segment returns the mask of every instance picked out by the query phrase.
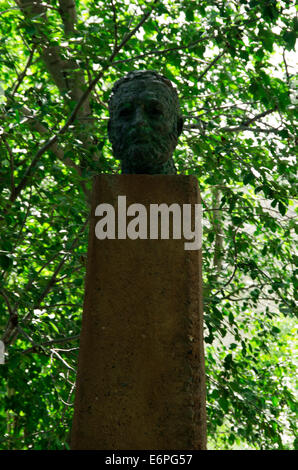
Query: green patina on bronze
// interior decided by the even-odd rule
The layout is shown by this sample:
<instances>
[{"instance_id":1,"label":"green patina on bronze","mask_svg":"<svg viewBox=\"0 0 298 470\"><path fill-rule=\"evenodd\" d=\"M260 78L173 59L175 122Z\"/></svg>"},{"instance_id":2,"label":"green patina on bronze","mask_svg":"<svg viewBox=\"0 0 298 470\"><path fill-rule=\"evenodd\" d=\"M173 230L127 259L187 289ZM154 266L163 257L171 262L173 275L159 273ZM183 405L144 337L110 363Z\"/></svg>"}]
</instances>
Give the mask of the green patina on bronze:
<instances>
[{"instance_id":1,"label":"green patina on bronze","mask_svg":"<svg viewBox=\"0 0 298 470\"><path fill-rule=\"evenodd\" d=\"M179 136L182 132L183 122L177 93L170 80L154 71L132 71L116 82L113 88L109 103L110 118L108 124L108 134L112 145L114 156L121 161L122 174L176 174L177 171L172 158Z\"/></svg>"}]
</instances>

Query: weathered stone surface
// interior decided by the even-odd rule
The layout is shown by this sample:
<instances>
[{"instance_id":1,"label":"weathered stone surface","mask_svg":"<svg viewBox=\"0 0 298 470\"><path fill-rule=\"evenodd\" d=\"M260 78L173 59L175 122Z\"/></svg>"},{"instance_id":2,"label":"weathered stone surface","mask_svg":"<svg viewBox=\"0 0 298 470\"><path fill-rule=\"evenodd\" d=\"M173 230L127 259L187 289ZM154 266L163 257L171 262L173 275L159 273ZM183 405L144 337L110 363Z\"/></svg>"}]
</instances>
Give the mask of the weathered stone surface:
<instances>
[{"instance_id":1,"label":"weathered stone surface","mask_svg":"<svg viewBox=\"0 0 298 470\"><path fill-rule=\"evenodd\" d=\"M118 195L127 195L127 206L137 202L148 207L150 203L164 203L195 204L200 202L196 178L190 176L112 175L99 175L95 180L91 214L87 271L85 283L85 295L71 449L164 450L206 449L205 382L203 340L201 263L201 251L184 251L184 240L129 240L98 240L95 236L95 207L101 203L109 203L116 207Z\"/></svg>"}]
</instances>

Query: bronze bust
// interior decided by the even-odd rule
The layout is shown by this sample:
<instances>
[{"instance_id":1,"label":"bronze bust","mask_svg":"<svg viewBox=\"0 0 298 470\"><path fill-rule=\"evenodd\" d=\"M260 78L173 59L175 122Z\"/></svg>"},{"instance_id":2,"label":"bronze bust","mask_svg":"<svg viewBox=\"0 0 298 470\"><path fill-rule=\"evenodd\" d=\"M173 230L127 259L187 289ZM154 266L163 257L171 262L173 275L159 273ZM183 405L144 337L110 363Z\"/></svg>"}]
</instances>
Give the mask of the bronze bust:
<instances>
[{"instance_id":1,"label":"bronze bust","mask_svg":"<svg viewBox=\"0 0 298 470\"><path fill-rule=\"evenodd\" d=\"M172 157L178 138L182 131L183 123L177 92L169 80L155 71L145 70L143 71L134 71L129 73L114 84L109 102L110 118L108 124L108 134L112 145L114 156L121 161L122 174L173 174L177 173Z\"/></svg>"}]
</instances>

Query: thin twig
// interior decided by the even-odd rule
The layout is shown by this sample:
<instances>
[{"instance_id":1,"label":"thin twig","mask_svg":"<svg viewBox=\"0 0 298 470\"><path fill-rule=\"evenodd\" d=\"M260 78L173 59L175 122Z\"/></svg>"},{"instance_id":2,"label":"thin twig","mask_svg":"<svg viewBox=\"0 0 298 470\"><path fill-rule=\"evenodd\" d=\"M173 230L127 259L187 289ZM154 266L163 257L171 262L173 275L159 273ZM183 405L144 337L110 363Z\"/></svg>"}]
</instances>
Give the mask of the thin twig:
<instances>
[{"instance_id":1,"label":"thin twig","mask_svg":"<svg viewBox=\"0 0 298 470\"><path fill-rule=\"evenodd\" d=\"M285 48L283 48L283 60L285 67L285 69L287 80L288 85L290 82L290 77L288 69L288 66L286 61L285 52Z\"/></svg>"},{"instance_id":2,"label":"thin twig","mask_svg":"<svg viewBox=\"0 0 298 470\"><path fill-rule=\"evenodd\" d=\"M37 343L32 347L22 351L21 352L20 350L21 354L25 354L33 352L37 352L39 349L54 345L55 344L67 343L73 341L78 340L80 337L79 333L78 335L74 335L66 338L59 338L41 343L37 344Z\"/></svg>"},{"instance_id":3,"label":"thin twig","mask_svg":"<svg viewBox=\"0 0 298 470\"><path fill-rule=\"evenodd\" d=\"M11 195L14 195L15 193L14 171L14 158L12 150L3 134L1 137L1 138L6 148L9 155L10 161L10 173L11 191Z\"/></svg>"},{"instance_id":4,"label":"thin twig","mask_svg":"<svg viewBox=\"0 0 298 470\"><path fill-rule=\"evenodd\" d=\"M210 39L213 39L213 36L205 36L201 38L200 38L196 41L192 43L190 43L184 46L176 46L171 48L163 49L154 49L145 53L137 55L127 59L119 60L116 61L111 64L113 66L120 64L130 62L139 59L141 59L150 55L154 55L154 54L158 55L162 55L170 52L184 50L182 49L192 48L199 43L203 41L206 41Z\"/></svg>"},{"instance_id":5,"label":"thin twig","mask_svg":"<svg viewBox=\"0 0 298 470\"><path fill-rule=\"evenodd\" d=\"M117 19L116 8L113 0L110 0L110 1L112 8L113 13L114 31L114 51L116 51L118 46L118 30Z\"/></svg>"},{"instance_id":6,"label":"thin twig","mask_svg":"<svg viewBox=\"0 0 298 470\"><path fill-rule=\"evenodd\" d=\"M76 370L66 362L58 352L54 349L53 349L50 351L58 357L58 358L65 366L66 367L70 370L71 370L76 373Z\"/></svg>"},{"instance_id":7,"label":"thin twig","mask_svg":"<svg viewBox=\"0 0 298 470\"><path fill-rule=\"evenodd\" d=\"M26 75L28 69L31 65L36 47L35 44L30 52L30 54L26 64L24 70L19 74L17 82L12 92L11 96L13 97L16 93L18 89Z\"/></svg>"},{"instance_id":8,"label":"thin twig","mask_svg":"<svg viewBox=\"0 0 298 470\"><path fill-rule=\"evenodd\" d=\"M0 293L4 299L7 306L7 307L10 317L13 317L15 312L10 303L8 296L3 288L1 288L0 291Z\"/></svg>"},{"instance_id":9,"label":"thin twig","mask_svg":"<svg viewBox=\"0 0 298 470\"><path fill-rule=\"evenodd\" d=\"M258 114L252 118L248 119L241 123L241 126L248 126L252 123L253 123L263 117L276 111L277 111L277 105L272 108L263 112Z\"/></svg>"},{"instance_id":10,"label":"thin twig","mask_svg":"<svg viewBox=\"0 0 298 470\"><path fill-rule=\"evenodd\" d=\"M255 133L263 133L268 134L273 133L277 134L280 130L277 128L272 127L269 129L257 128L253 128L245 126L236 126L234 127L218 127L216 130L217 133L228 132L242 132L247 131ZM193 124L187 125L187 124L183 126L185 130L201 130L201 125L197 124Z\"/></svg>"},{"instance_id":11,"label":"thin twig","mask_svg":"<svg viewBox=\"0 0 298 470\"><path fill-rule=\"evenodd\" d=\"M227 49L226 49L223 51L214 58L211 62L202 72L197 79L197 82L201 82L200 81L207 73L213 66L214 64L218 62L223 55L227 52Z\"/></svg>"}]
</instances>

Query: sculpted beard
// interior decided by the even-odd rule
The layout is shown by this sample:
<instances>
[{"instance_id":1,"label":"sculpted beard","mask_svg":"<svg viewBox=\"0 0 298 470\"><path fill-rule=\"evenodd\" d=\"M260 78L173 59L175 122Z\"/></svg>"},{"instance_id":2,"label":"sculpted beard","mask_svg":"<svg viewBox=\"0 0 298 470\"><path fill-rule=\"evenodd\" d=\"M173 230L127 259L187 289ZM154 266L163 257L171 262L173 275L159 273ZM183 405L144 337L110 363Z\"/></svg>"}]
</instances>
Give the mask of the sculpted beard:
<instances>
[{"instance_id":1,"label":"sculpted beard","mask_svg":"<svg viewBox=\"0 0 298 470\"><path fill-rule=\"evenodd\" d=\"M115 139L113 146L113 152L117 159L128 163L130 167L137 169L144 170L150 168L154 168L168 161L171 157L177 143L177 137L173 131L170 135L164 135L161 137L151 132L148 136L143 135L143 141L137 140L138 135L135 140L132 136L120 136L118 133L118 139Z\"/></svg>"}]
</instances>

